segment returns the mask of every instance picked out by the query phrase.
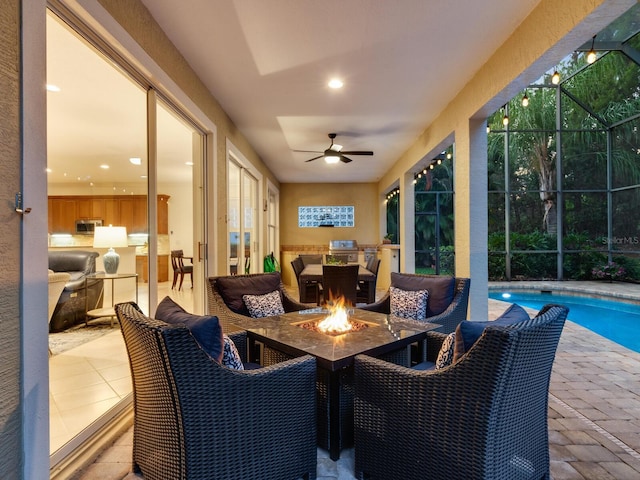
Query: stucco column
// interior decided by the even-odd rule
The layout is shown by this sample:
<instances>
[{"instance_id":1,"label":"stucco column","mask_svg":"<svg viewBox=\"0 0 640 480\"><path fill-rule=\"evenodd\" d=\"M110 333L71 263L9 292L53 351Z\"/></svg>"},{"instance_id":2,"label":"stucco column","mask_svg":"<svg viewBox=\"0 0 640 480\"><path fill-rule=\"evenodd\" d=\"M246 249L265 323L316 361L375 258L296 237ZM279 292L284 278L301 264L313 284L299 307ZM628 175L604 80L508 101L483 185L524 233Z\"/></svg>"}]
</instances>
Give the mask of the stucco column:
<instances>
[{"instance_id":1,"label":"stucco column","mask_svg":"<svg viewBox=\"0 0 640 480\"><path fill-rule=\"evenodd\" d=\"M399 219L400 245L400 271L407 273L415 273L415 190L413 180L413 175L410 171L404 174L400 187Z\"/></svg>"},{"instance_id":2,"label":"stucco column","mask_svg":"<svg viewBox=\"0 0 640 480\"><path fill-rule=\"evenodd\" d=\"M487 168L487 137L485 120L472 120L463 128L456 130L454 181L455 245L456 259L455 268L456 276L471 278L469 313L469 319L486 319L488 312L488 253Z\"/></svg>"}]
</instances>

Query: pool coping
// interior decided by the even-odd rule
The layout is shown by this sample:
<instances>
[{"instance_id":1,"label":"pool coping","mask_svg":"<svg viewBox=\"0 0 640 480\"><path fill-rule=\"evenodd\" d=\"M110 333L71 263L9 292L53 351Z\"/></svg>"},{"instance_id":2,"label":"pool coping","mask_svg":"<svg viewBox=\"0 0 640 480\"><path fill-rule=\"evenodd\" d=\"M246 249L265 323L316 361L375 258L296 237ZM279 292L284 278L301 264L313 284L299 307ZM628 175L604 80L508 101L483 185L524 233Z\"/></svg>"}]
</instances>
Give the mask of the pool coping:
<instances>
[{"instance_id":1,"label":"pool coping","mask_svg":"<svg viewBox=\"0 0 640 480\"><path fill-rule=\"evenodd\" d=\"M553 292L580 297L588 297L604 299L614 299L633 304L640 304L640 286L631 283L621 282L601 282L587 281L583 282L573 281L519 281L515 282L488 282L488 290L492 292L504 290L519 291Z\"/></svg>"}]
</instances>

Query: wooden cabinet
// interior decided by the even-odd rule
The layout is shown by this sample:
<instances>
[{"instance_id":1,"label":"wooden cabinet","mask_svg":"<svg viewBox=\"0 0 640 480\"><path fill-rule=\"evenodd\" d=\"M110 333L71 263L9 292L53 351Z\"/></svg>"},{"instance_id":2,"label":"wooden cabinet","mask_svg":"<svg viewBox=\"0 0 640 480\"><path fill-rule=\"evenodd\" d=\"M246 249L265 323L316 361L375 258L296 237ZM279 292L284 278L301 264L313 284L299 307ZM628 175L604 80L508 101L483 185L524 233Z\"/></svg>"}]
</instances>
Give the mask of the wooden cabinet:
<instances>
[{"instance_id":1,"label":"wooden cabinet","mask_svg":"<svg viewBox=\"0 0 640 480\"><path fill-rule=\"evenodd\" d=\"M77 203L74 199L66 198L52 198L49 202L49 218L50 220L49 233L56 233L75 234L75 222L78 217L77 212Z\"/></svg>"},{"instance_id":2,"label":"wooden cabinet","mask_svg":"<svg viewBox=\"0 0 640 480\"><path fill-rule=\"evenodd\" d=\"M104 225L117 225L116 218L119 222L120 214L119 203L113 200L113 198L91 198L91 218L102 219Z\"/></svg>"},{"instance_id":3,"label":"wooden cabinet","mask_svg":"<svg viewBox=\"0 0 640 480\"><path fill-rule=\"evenodd\" d=\"M128 233L147 233L147 205L146 196L131 196L118 199L120 214L120 219L118 225L125 226Z\"/></svg>"},{"instance_id":4,"label":"wooden cabinet","mask_svg":"<svg viewBox=\"0 0 640 480\"><path fill-rule=\"evenodd\" d=\"M168 217L168 205L169 195L158 195L157 204L158 226L157 224L158 234L169 234Z\"/></svg>"},{"instance_id":5,"label":"wooden cabinet","mask_svg":"<svg viewBox=\"0 0 640 480\"><path fill-rule=\"evenodd\" d=\"M159 255L157 259L157 268L158 282L166 282L169 278L169 273L168 269L169 265L169 255ZM136 257L136 272L140 281L144 283L148 283L148 255L140 255Z\"/></svg>"},{"instance_id":6,"label":"wooden cabinet","mask_svg":"<svg viewBox=\"0 0 640 480\"><path fill-rule=\"evenodd\" d=\"M49 233L62 233L75 234L75 220L80 219L101 219L104 225L125 226L128 233L148 233L147 214L147 197L143 195L130 195L126 196L50 196L48 202L49 212L48 216L49 224ZM158 229L158 234L164 235L169 233L168 216L168 205L169 195L157 195Z\"/></svg>"}]
</instances>

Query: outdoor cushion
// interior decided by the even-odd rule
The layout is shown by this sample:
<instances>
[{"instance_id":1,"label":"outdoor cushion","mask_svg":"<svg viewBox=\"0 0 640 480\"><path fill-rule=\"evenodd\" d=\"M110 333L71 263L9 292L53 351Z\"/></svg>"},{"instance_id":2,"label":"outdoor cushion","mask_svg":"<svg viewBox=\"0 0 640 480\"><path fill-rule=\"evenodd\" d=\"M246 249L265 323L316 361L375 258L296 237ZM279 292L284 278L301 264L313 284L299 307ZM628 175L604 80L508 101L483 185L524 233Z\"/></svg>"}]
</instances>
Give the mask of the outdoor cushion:
<instances>
[{"instance_id":1,"label":"outdoor cushion","mask_svg":"<svg viewBox=\"0 0 640 480\"><path fill-rule=\"evenodd\" d=\"M453 300L455 293L455 278L450 276L433 276L429 277L411 276L407 276L400 273L391 272L391 285L398 288L411 291L422 290L427 290L429 294L426 316L429 317L440 314L447 309Z\"/></svg>"},{"instance_id":2,"label":"outdoor cushion","mask_svg":"<svg viewBox=\"0 0 640 480\"><path fill-rule=\"evenodd\" d=\"M391 286L390 289L390 313L399 317L418 320L424 320L426 316L429 294L427 290L405 290Z\"/></svg>"},{"instance_id":3,"label":"outdoor cushion","mask_svg":"<svg viewBox=\"0 0 640 480\"><path fill-rule=\"evenodd\" d=\"M455 332L451 332L453 333L448 334L443 342L437 358L435 364L435 368L436 370L447 367L453 363L454 352L455 346Z\"/></svg>"},{"instance_id":4,"label":"outdoor cushion","mask_svg":"<svg viewBox=\"0 0 640 480\"><path fill-rule=\"evenodd\" d=\"M233 312L247 316L251 316L243 300L243 295L262 295L280 289L281 279L279 271L265 274L246 276L235 276L221 277L216 280L217 288L225 303Z\"/></svg>"},{"instance_id":5,"label":"outdoor cushion","mask_svg":"<svg viewBox=\"0 0 640 480\"><path fill-rule=\"evenodd\" d=\"M241 358L233 340L225 334L223 335L224 343L224 347L222 359L222 365L232 369L244 370L244 366Z\"/></svg>"},{"instance_id":6,"label":"outdoor cushion","mask_svg":"<svg viewBox=\"0 0 640 480\"><path fill-rule=\"evenodd\" d=\"M252 318L260 318L284 314L284 310L279 290L275 290L271 292L261 295L243 295L243 299Z\"/></svg>"},{"instance_id":7,"label":"outdoor cushion","mask_svg":"<svg viewBox=\"0 0 640 480\"><path fill-rule=\"evenodd\" d=\"M530 318L526 311L520 306L516 304L512 304L502 315L495 320L482 322L465 320L460 323L456 329L455 334L455 344L453 362L454 363L468 351L482 334L484 330L487 326L504 326L513 325L523 321L529 320Z\"/></svg>"},{"instance_id":8,"label":"outdoor cushion","mask_svg":"<svg viewBox=\"0 0 640 480\"><path fill-rule=\"evenodd\" d=\"M455 341L455 331L446 336L443 342L435 363L434 362L426 361L419 363L413 366L412 369L420 371L437 370L444 368L452 364L453 360Z\"/></svg>"},{"instance_id":9,"label":"outdoor cushion","mask_svg":"<svg viewBox=\"0 0 640 480\"><path fill-rule=\"evenodd\" d=\"M217 316L201 316L188 313L167 295L159 304L156 310L155 318L170 324L183 324L188 328L195 339L202 348L208 354L219 363L222 361L223 356L224 344L222 328Z\"/></svg>"}]
</instances>

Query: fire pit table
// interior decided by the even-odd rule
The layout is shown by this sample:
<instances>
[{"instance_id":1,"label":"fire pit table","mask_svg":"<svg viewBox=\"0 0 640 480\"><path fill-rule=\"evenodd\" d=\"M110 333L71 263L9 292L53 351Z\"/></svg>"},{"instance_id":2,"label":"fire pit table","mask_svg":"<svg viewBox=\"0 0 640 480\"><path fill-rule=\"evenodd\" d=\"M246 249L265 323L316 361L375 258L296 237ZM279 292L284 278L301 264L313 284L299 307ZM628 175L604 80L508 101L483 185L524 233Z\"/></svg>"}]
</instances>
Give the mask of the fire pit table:
<instances>
[{"instance_id":1,"label":"fire pit table","mask_svg":"<svg viewBox=\"0 0 640 480\"><path fill-rule=\"evenodd\" d=\"M318 445L329 451L332 460L339 459L341 449L353 445L353 363L355 355L364 354L384 359L394 363L408 365L410 361L410 345L425 339L428 331L440 327L435 324L404 319L390 315L356 309L348 309L348 319L355 324L356 330L341 334L321 332L316 325L328 316L329 312L321 307L282 315L237 322L237 326L247 331L250 352L255 352L255 341L263 344L263 363L267 365L306 354L314 355L317 365L317 417Z\"/></svg>"}]
</instances>

